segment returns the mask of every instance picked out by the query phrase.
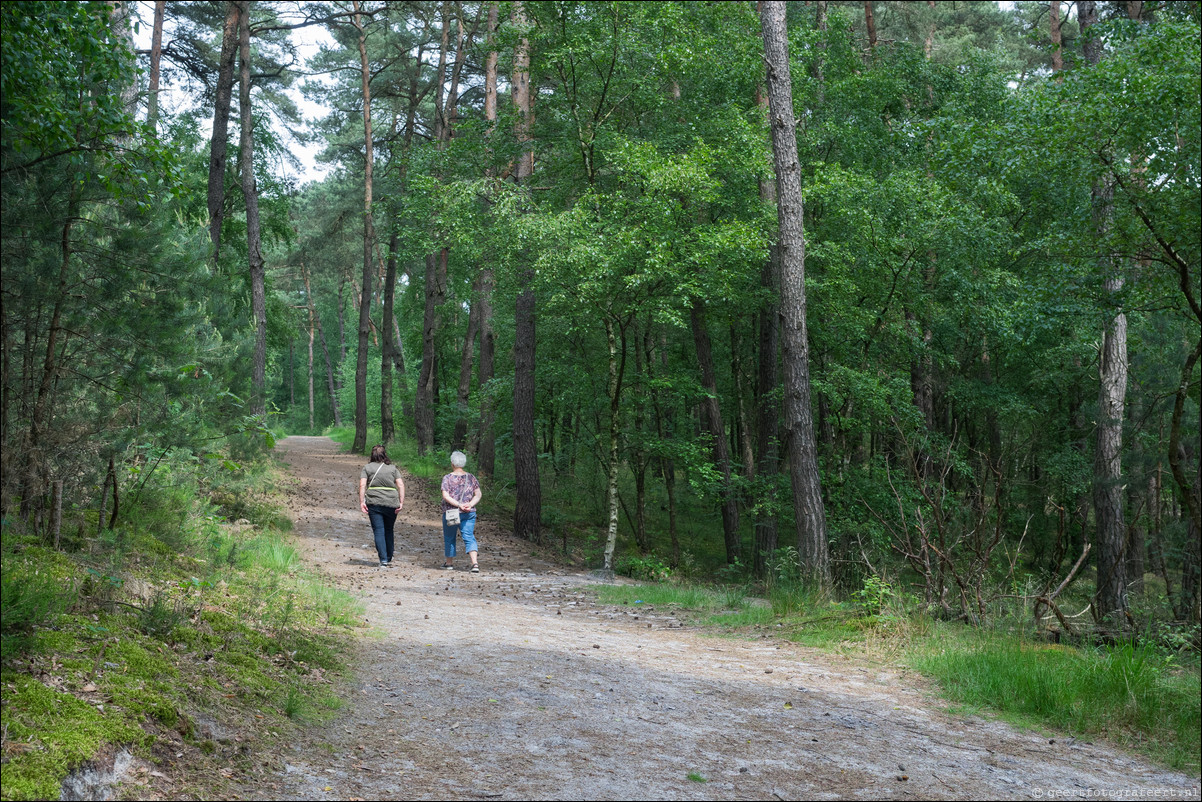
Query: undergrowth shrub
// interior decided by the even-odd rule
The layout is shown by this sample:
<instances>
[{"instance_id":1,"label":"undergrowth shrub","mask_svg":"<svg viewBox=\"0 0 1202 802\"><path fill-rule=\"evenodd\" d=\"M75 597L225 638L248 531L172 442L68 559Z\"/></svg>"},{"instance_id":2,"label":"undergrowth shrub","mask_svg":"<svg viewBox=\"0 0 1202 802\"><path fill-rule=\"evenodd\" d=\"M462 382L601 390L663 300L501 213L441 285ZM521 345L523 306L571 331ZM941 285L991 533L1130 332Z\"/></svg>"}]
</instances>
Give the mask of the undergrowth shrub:
<instances>
[{"instance_id":1,"label":"undergrowth shrub","mask_svg":"<svg viewBox=\"0 0 1202 802\"><path fill-rule=\"evenodd\" d=\"M615 573L633 578L638 580L660 582L666 581L672 576L672 570L666 561L655 555L638 556L631 555L619 557L614 564Z\"/></svg>"},{"instance_id":2,"label":"undergrowth shrub","mask_svg":"<svg viewBox=\"0 0 1202 802\"><path fill-rule=\"evenodd\" d=\"M5 554L4 571L0 575L0 655L6 660L28 647L31 638L38 629L52 624L70 608L76 596L77 582L47 570L33 560Z\"/></svg>"}]
</instances>

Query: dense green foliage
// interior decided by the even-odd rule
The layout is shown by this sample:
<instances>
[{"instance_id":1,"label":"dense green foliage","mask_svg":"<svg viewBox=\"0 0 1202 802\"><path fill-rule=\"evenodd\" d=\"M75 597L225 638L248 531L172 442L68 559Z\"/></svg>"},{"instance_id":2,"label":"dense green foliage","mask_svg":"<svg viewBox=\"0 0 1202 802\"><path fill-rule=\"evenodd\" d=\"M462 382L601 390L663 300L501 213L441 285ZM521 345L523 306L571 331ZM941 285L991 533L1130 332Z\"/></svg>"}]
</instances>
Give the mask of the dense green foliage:
<instances>
[{"instance_id":1,"label":"dense green foliage","mask_svg":"<svg viewBox=\"0 0 1202 802\"><path fill-rule=\"evenodd\" d=\"M1202 222L1198 3L1077 3L1098 16L1065 12L1054 49L1047 3L879 3L870 27L861 2L788 3L788 32L804 206L809 376L834 588L803 586L786 455L797 446L777 422L782 394L775 207L760 22L753 3L464 2L249 4L247 65L222 43L230 3L170 3L162 72L187 98L147 121L144 53L135 53L125 3L10 3L0 6L0 261L3 271L0 497L4 518L4 660L55 649L44 635L98 598L97 576L120 578L137 552L184 570L182 559L215 559L185 509L254 520L230 485L250 481L275 429L401 440L395 451L430 472L450 448L466 449L485 482L485 515L507 515L538 491L516 481L515 438L523 438L516 353L533 345L533 428L542 495L539 545L596 568L616 519L618 570L649 579L715 577L764 591L769 605L739 615L793 614L831 593L875 617L890 596L916 612L983 625L1013 618L1071 639L1097 632L1196 650L1202 598L1199 521L1199 286ZM219 79L247 66L246 137L215 143L199 132L229 104ZM151 640L173 630L176 602L196 589L113 615ZM289 177L291 135L319 144L328 177L298 187ZM534 297L535 340L515 341L521 291ZM303 127L287 90L295 85L326 112ZM301 65L296 37L320 25L326 42ZM261 544L251 551L286 571L287 547ZM368 177L363 48L373 126ZM78 579L81 596L69 604L54 586ZM522 109L513 82L527 76L533 101ZM356 420L356 384L365 385L368 414ZM386 288L395 291L395 321L384 319ZM310 594L304 613L336 602ZM238 571L241 544L224 559Z\"/></svg>"},{"instance_id":2,"label":"dense green foliage","mask_svg":"<svg viewBox=\"0 0 1202 802\"><path fill-rule=\"evenodd\" d=\"M850 594L874 576L917 587L926 605L976 622L1016 588L1030 601L1058 586L1093 535L1100 332L1118 311L1126 315L1130 364L1121 437L1129 608L1152 617L1198 620L1198 535L1186 502L1198 485L1173 480L1173 450L1188 481L1197 469L1198 373L1187 359L1198 340L1199 186L1197 5L1167 3L1132 21L1123 5L1102 5L1102 21L1084 33L1073 16L1063 21L1063 73L1051 74L1046 4L876 4L877 45L868 47L860 4L789 5L805 213L811 376L836 582ZM376 236L380 276L387 258L398 263L397 316L405 365L393 401L400 438L418 436L423 369L433 371L433 445L449 448L466 422L469 452L496 437L496 488L511 487L514 298L530 267L538 309L535 422L545 494L542 537L597 565L605 527L610 415L616 410L620 437L620 536L629 567L653 552L668 564L763 566L752 550L753 527L776 515L782 547L792 541L787 477L765 460L757 376L768 359L759 342L776 290L760 276L775 234L775 209L759 185L772 177L767 134L757 96L763 68L758 18L747 5L528 3L522 27L500 3L498 31L488 40L486 3L377 8L363 30L374 77ZM301 193L295 243L279 277L305 266L332 355L343 421L353 415L355 267L361 247L362 130L357 31L343 23L315 64L349 68L311 93L339 108L320 124L333 175ZM535 86L532 188L508 183L520 145L507 79L520 40L527 40ZM728 484L708 442L699 402L712 391L719 399L734 472ZM470 310L488 301L497 358L495 374L455 389L483 355ZM276 403L303 427L305 365L294 355L291 369L277 368ZM713 506L729 491L740 499L742 549L724 551ZM380 306L374 307L367 425L377 428ZM708 391L697 363L695 308L712 347L717 383ZM316 429L332 419L320 352L314 364ZM497 121L485 115L486 67L493 48L499 60ZM1138 596L1150 573L1168 590L1154 606ZM1113 188L1105 228L1098 228L1095 188ZM1083 42L1100 37L1106 54L1095 67L1082 57ZM444 109L453 75L459 75L456 108ZM1093 582L1091 555L1073 580ZM1121 279L1121 292L1109 292L1108 264Z\"/></svg>"}]
</instances>

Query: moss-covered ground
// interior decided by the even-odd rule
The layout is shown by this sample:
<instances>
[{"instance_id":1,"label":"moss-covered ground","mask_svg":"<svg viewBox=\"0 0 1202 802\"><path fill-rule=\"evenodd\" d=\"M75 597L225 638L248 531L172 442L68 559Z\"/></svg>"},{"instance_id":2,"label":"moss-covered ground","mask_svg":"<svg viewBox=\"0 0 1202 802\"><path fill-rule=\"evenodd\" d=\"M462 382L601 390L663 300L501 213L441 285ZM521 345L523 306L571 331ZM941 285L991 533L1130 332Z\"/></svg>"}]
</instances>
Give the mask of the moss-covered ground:
<instances>
[{"instance_id":1,"label":"moss-covered ground","mask_svg":"<svg viewBox=\"0 0 1202 802\"><path fill-rule=\"evenodd\" d=\"M0 673L2 748L2 799L58 799L66 775L123 747L134 754L137 768L126 781L125 796L209 796L254 763L256 753L269 742L325 717L340 705L337 690L352 630L362 621L360 604L304 568L287 540L288 524L272 492L278 481L269 465L250 468L226 466L222 482L202 482L195 471L162 472L161 483L125 505L116 528L97 531L95 518L80 517L76 536L64 538L59 551L48 546L46 538L7 518L3 526L3 661Z\"/></svg>"}]
</instances>

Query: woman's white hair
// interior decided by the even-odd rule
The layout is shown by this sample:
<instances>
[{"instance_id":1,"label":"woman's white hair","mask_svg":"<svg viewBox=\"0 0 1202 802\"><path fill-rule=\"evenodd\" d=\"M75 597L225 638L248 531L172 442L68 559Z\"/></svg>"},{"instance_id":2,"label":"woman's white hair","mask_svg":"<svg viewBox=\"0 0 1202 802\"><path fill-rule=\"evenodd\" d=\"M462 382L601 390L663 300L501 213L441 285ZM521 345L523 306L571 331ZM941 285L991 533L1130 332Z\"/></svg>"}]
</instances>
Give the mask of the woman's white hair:
<instances>
[{"instance_id":1,"label":"woman's white hair","mask_svg":"<svg viewBox=\"0 0 1202 802\"><path fill-rule=\"evenodd\" d=\"M467 459L466 455L460 451L454 451L450 456L450 461L453 466L460 468L462 468L466 465Z\"/></svg>"}]
</instances>

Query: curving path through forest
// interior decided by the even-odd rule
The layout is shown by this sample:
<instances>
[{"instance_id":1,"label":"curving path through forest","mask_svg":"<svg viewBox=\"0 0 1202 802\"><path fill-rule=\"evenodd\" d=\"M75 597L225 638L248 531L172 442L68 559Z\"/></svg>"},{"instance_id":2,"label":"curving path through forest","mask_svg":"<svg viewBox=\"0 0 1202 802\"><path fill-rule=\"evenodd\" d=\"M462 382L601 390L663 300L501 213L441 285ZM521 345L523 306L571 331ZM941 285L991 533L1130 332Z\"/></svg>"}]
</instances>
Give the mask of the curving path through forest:
<instances>
[{"instance_id":1,"label":"curving path through forest","mask_svg":"<svg viewBox=\"0 0 1202 802\"><path fill-rule=\"evenodd\" d=\"M355 661L355 694L332 722L308 731L305 742L285 747L283 768L238 788L244 796L268 799L797 799L1200 798L1198 781L1104 746L1018 731L1002 723L949 716L899 670L872 668L786 642L707 637L681 626L668 611L599 607L582 591L592 580L537 560L491 516L487 496L481 507L481 574L442 571L438 510L412 481L406 506L397 523L397 552L393 569L378 568L367 521L357 508L357 480L363 459L342 453L327 437L289 437L278 445L296 481L290 503L297 546L341 588L361 595L376 637L365 637Z\"/></svg>"}]
</instances>

